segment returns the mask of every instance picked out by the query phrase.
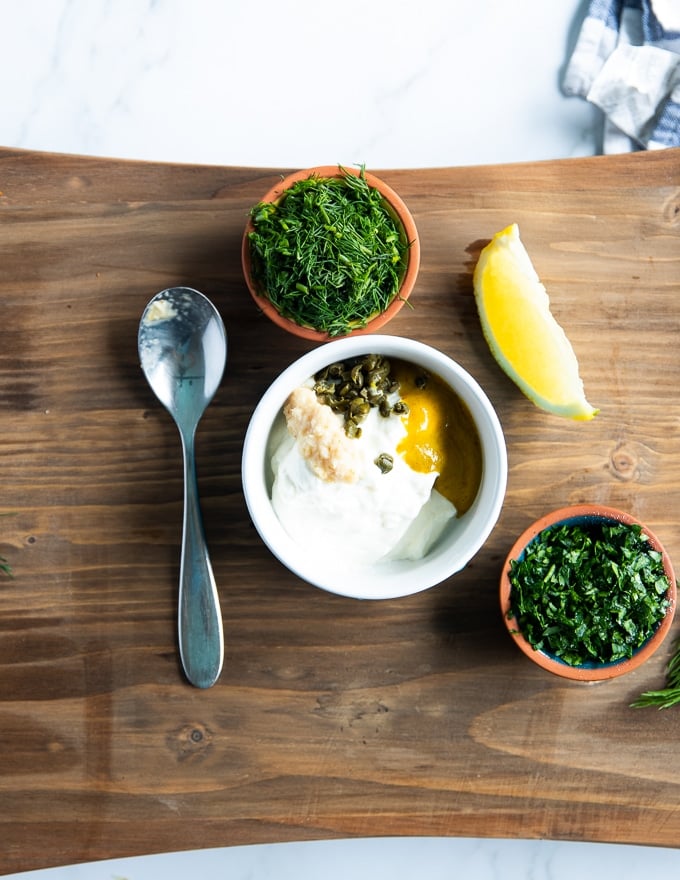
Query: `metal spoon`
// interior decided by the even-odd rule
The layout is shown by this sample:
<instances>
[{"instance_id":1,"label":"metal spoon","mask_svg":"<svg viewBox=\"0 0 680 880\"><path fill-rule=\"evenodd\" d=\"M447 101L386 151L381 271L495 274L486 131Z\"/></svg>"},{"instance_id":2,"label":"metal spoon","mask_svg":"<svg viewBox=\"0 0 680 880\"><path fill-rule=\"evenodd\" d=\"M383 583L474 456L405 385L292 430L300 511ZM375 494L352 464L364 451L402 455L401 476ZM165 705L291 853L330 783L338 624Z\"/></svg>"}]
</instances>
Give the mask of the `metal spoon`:
<instances>
[{"instance_id":1,"label":"metal spoon","mask_svg":"<svg viewBox=\"0 0 680 880\"><path fill-rule=\"evenodd\" d=\"M227 342L225 329L221 317L211 302L198 291L185 287L164 289L149 301L141 318L138 335L138 349L142 369L153 391L175 420L181 436L184 468L184 506L178 612L179 651L186 677L196 687L207 688L214 684L220 674L224 653L222 623L217 591L205 538L198 497L194 452L194 441L197 425L220 384L226 362Z\"/></svg>"}]
</instances>

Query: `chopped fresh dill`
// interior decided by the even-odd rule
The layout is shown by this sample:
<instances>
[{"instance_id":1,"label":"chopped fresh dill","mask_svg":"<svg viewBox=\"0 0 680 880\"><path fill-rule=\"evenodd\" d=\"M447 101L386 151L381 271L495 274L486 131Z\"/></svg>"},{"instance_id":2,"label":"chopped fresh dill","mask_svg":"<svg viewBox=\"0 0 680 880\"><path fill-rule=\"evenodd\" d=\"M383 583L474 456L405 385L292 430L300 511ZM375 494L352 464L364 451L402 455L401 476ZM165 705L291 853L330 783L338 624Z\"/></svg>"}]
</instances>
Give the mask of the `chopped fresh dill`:
<instances>
[{"instance_id":1,"label":"chopped fresh dill","mask_svg":"<svg viewBox=\"0 0 680 880\"><path fill-rule=\"evenodd\" d=\"M356 176L340 166L342 177L326 178L314 175L296 182L274 203L260 203L251 210L252 229L249 240L253 276L263 293L282 315L301 325L336 336L347 334L353 329L365 327L369 320L383 311L397 294L406 268L409 245L400 224L392 214L381 194L366 181L364 166Z\"/></svg>"},{"instance_id":2,"label":"chopped fresh dill","mask_svg":"<svg viewBox=\"0 0 680 880\"><path fill-rule=\"evenodd\" d=\"M1 556L0 557L0 572L5 575L11 578L13 577L13 574L11 566L7 559ZM11 515L7 513L3 513L2 516Z\"/></svg>"}]
</instances>

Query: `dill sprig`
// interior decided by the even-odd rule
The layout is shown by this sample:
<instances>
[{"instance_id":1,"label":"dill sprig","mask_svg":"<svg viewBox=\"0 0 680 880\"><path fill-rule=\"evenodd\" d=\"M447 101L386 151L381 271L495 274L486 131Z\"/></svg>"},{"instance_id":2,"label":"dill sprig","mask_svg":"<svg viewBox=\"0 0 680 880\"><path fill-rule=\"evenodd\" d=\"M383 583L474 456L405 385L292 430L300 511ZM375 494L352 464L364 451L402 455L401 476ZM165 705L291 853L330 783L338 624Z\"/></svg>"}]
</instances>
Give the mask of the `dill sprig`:
<instances>
[{"instance_id":1,"label":"dill sprig","mask_svg":"<svg viewBox=\"0 0 680 880\"><path fill-rule=\"evenodd\" d=\"M357 176L341 168L342 176L335 178L311 177L295 182L276 203L260 203L251 210L253 229L249 236L253 275L263 292L282 315L301 325L337 336L365 326L371 318L383 311L397 294L405 271L409 244L399 223L391 213L379 191L368 184L363 167Z\"/></svg>"},{"instance_id":2,"label":"dill sprig","mask_svg":"<svg viewBox=\"0 0 680 880\"><path fill-rule=\"evenodd\" d=\"M676 642L674 653L669 662L666 671L666 686L662 689L642 693L630 706L637 708L654 706L660 709L669 708L680 703L680 639Z\"/></svg>"},{"instance_id":3,"label":"dill sprig","mask_svg":"<svg viewBox=\"0 0 680 880\"><path fill-rule=\"evenodd\" d=\"M0 556L0 572L6 576L13 577L11 566L8 561L4 557ZM2 513L1 516L11 515L7 513Z\"/></svg>"}]
</instances>

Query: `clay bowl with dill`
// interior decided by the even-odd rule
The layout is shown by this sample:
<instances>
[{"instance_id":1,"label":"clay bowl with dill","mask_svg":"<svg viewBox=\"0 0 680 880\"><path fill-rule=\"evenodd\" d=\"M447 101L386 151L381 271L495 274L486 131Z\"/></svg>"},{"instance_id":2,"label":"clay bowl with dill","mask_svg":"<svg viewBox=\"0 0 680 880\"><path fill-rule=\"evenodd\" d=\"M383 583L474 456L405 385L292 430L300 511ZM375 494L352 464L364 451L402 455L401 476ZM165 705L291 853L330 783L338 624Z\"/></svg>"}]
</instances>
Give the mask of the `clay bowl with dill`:
<instances>
[{"instance_id":1,"label":"clay bowl with dill","mask_svg":"<svg viewBox=\"0 0 680 880\"><path fill-rule=\"evenodd\" d=\"M633 516L610 506L584 504L558 509L540 518L521 534L507 555L500 581L500 605L505 625L520 650L540 667L558 676L587 683L611 679L635 670L658 650L669 632L675 614L677 590L673 566L666 550L652 531Z\"/></svg>"},{"instance_id":2,"label":"clay bowl with dill","mask_svg":"<svg viewBox=\"0 0 680 880\"><path fill-rule=\"evenodd\" d=\"M420 246L415 223L409 209L399 195L382 180L364 170L336 166L319 166L292 173L270 189L251 210L242 241L242 266L246 284L259 310L278 326L302 338L322 342L338 337L372 333L389 322L403 307L413 290L419 269Z\"/></svg>"}]
</instances>

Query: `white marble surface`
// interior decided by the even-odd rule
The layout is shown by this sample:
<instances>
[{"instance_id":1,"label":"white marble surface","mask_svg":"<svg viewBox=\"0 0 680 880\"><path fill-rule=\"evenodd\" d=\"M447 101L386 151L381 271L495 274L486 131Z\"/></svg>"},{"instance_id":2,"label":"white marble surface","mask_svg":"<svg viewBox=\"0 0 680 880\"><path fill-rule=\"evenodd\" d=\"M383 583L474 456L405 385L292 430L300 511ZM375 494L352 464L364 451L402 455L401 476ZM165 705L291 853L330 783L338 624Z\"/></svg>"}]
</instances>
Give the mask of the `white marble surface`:
<instances>
[{"instance_id":1,"label":"white marble surface","mask_svg":"<svg viewBox=\"0 0 680 880\"><path fill-rule=\"evenodd\" d=\"M596 111L580 99L565 99L558 83L584 9L583 0L478 0L473 4L441 0L346 0L342 4L313 0L0 0L2 110L0 114L0 146L159 161L276 167L363 163L370 169L500 163L590 155L599 151L601 121ZM306 880L310 878L447 878L559 880L615 875L619 880L679 873L680 850L558 842L449 839L368 840L231 848L128 859L14 875L38 880L173 880L193 875L206 880Z\"/></svg>"},{"instance_id":2,"label":"white marble surface","mask_svg":"<svg viewBox=\"0 0 680 880\"><path fill-rule=\"evenodd\" d=\"M637 880L641 877L676 878L680 864L678 850L572 842L425 838L403 839L369 838L349 841L328 841L228 848L123 859L9 875L20 880L184 880L195 877L205 880L575 880L600 880L604 877L614 877L618 880Z\"/></svg>"},{"instance_id":3,"label":"white marble surface","mask_svg":"<svg viewBox=\"0 0 680 880\"><path fill-rule=\"evenodd\" d=\"M535 0L478 0L472 6L449 0L345 0L341 4L318 0L31 0L0 0L2 21L0 145L155 160L278 167L364 162L369 169L495 163L591 154L598 145L592 128L596 112L581 99L564 99L557 86L583 0L542 3Z\"/></svg>"}]
</instances>

